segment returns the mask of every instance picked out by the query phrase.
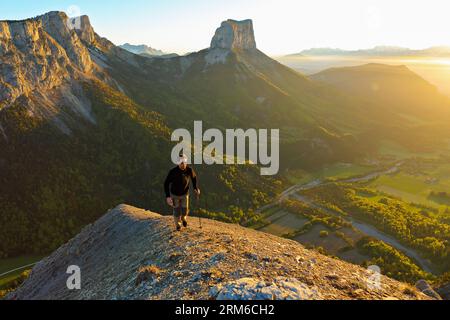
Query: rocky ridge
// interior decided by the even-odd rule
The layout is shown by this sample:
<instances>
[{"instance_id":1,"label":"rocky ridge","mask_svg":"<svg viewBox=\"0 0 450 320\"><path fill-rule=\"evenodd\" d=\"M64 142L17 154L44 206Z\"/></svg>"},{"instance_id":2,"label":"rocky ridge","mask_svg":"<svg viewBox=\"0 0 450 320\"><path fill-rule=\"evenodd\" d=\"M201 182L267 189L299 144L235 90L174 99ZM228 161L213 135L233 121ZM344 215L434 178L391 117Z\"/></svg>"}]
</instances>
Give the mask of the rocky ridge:
<instances>
[{"instance_id":1,"label":"rocky ridge","mask_svg":"<svg viewBox=\"0 0 450 320\"><path fill-rule=\"evenodd\" d=\"M70 128L63 119L68 116L66 111L79 113L80 105L83 110L80 114L89 114L88 119L91 123L92 117L82 92L73 88L74 84L89 79L97 79L103 81L117 89L122 90L109 72L113 61L141 70L150 64L157 69L166 69L164 61L148 62L149 57L140 56L119 47L95 33L88 16L70 18L63 12L53 11L37 17L19 21L0 21L0 57L2 61L0 68L0 110L14 104L20 99L20 104L26 106L34 116L53 121L64 133L70 133ZM211 44L211 48L202 55L205 66L220 63L225 63L231 50L247 50L256 49L252 20L241 21L227 20L217 30ZM179 57L171 55L163 56L168 64L177 66L183 73L193 65L199 55L195 54ZM61 105L67 106L68 110L61 110Z\"/></svg>"},{"instance_id":2,"label":"rocky ridge","mask_svg":"<svg viewBox=\"0 0 450 320\"><path fill-rule=\"evenodd\" d=\"M173 231L172 218L125 205L121 205L110 211L95 223L84 228L80 234L35 266L28 280L15 292L9 295L9 299L207 299L245 300L254 299L430 299L409 285L381 276L379 289L368 285L371 273L361 267L336 260L306 249L296 242L235 225L209 220L202 220L202 229L197 218L191 218L189 228L179 232ZM79 266L81 271L81 290L68 290L66 284L68 277L67 270L70 265Z\"/></svg>"},{"instance_id":3,"label":"rocky ridge","mask_svg":"<svg viewBox=\"0 0 450 320\"><path fill-rule=\"evenodd\" d=\"M15 105L27 108L28 115L35 118L48 120L57 126L63 133L70 134L70 119L77 115L82 117L91 122L95 122L90 110L90 105L81 88L80 82L90 78L107 79L106 73L92 59L88 46L96 42L96 36L86 16L79 18L80 26L78 30L71 28L67 14L60 12L51 12L31 19L19 21L0 21L0 57L2 62L0 66L0 110Z\"/></svg>"},{"instance_id":4,"label":"rocky ridge","mask_svg":"<svg viewBox=\"0 0 450 320\"><path fill-rule=\"evenodd\" d=\"M93 71L93 65L88 51L74 31L69 29L67 22L68 17L64 13L56 12L51 12L45 15L22 21L0 21L0 54L2 61L0 73L1 104L10 104L18 97L22 95L29 95L36 90L43 91L52 89L73 78L78 78L82 72L89 73Z\"/></svg>"},{"instance_id":5,"label":"rocky ridge","mask_svg":"<svg viewBox=\"0 0 450 320\"><path fill-rule=\"evenodd\" d=\"M61 105L60 100L55 101L54 97L64 95L68 92L77 96L71 88L74 82L90 79L99 79L120 90L120 88L110 74L111 61L125 63L140 70L150 65L157 69L163 69L167 67L164 61L147 62L149 57L138 55L117 46L95 33L88 16L70 18L63 12L54 11L30 19L18 21L0 21L0 55L2 62L0 69L0 109L13 105L20 96L22 103L35 110L34 114L49 119L58 118L60 125L64 120L57 114L61 112L56 105ZM211 42L211 47L203 52L180 57L169 55L163 56L169 65L177 65L182 74L194 64L198 57L202 57L205 66L226 62L232 50L257 51L252 20L237 21L232 19L223 22L216 32ZM69 104L69 109L75 107ZM41 110L43 105L47 110ZM77 107L82 103L77 103Z\"/></svg>"},{"instance_id":6,"label":"rocky ridge","mask_svg":"<svg viewBox=\"0 0 450 320\"><path fill-rule=\"evenodd\" d=\"M26 108L30 116L42 120L47 120L56 125L63 133L70 134L71 130L70 125L75 116L80 116L89 122L96 123L90 108L90 103L87 99L81 87L82 82L94 79L102 81L119 90L116 82L109 74L108 57L114 56L128 63L134 63L135 55L114 45L109 41L96 34L87 16L70 18L63 12L53 11L31 19L16 21L0 21L0 103L0 110L15 105L19 105Z\"/></svg>"}]
</instances>

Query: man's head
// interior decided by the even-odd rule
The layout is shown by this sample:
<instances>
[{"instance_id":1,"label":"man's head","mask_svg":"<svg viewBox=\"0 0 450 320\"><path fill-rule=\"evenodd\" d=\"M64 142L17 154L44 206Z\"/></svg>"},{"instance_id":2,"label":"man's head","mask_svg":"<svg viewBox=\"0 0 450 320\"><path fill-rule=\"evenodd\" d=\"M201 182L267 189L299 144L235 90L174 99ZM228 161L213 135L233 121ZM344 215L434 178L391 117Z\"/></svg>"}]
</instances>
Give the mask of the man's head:
<instances>
[{"instance_id":1,"label":"man's head","mask_svg":"<svg viewBox=\"0 0 450 320\"><path fill-rule=\"evenodd\" d=\"M187 168L187 164L188 160L187 156L183 154L180 154L178 162L178 166L181 170L185 170Z\"/></svg>"}]
</instances>

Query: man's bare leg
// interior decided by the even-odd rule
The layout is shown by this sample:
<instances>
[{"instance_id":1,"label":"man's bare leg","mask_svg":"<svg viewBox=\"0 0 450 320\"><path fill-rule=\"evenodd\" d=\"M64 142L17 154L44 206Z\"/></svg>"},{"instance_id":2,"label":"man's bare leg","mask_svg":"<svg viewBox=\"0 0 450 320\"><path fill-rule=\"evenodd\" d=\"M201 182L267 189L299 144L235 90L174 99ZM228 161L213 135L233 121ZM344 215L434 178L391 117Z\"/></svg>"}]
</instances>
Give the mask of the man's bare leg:
<instances>
[{"instance_id":1,"label":"man's bare leg","mask_svg":"<svg viewBox=\"0 0 450 320\"><path fill-rule=\"evenodd\" d=\"M181 229L182 224L182 220L181 216L178 216L178 217L174 215L174 220L175 226L177 230Z\"/></svg>"},{"instance_id":2,"label":"man's bare leg","mask_svg":"<svg viewBox=\"0 0 450 320\"><path fill-rule=\"evenodd\" d=\"M182 222L182 210L180 201L177 201L175 198L174 200L174 207L173 212L175 227L177 231L179 231L181 230Z\"/></svg>"},{"instance_id":3,"label":"man's bare leg","mask_svg":"<svg viewBox=\"0 0 450 320\"><path fill-rule=\"evenodd\" d=\"M187 218L189 214L189 196L185 196L187 197L182 201L181 200L182 213L181 218L182 216L182 223L185 228L187 228L188 225Z\"/></svg>"}]
</instances>

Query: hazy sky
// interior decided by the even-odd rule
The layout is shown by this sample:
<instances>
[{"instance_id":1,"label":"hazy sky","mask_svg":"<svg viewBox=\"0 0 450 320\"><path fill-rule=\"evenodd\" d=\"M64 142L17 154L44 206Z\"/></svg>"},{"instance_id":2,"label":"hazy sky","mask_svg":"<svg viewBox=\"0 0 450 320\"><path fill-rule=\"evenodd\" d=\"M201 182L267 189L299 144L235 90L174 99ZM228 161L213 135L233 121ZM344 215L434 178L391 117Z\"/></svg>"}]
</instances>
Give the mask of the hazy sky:
<instances>
[{"instance_id":1,"label":"hazy sky","mask_svg":"<svg viewBox=\"0 0 450 320\"><path fill-rule=\"evenodd\" d=\"M418 49L435 45L450 45L450 0L276 0L121 0L79 0L1 0L0 5L0 19L20 19L38 15L51 10L67 11L70 15L79 13L89 15L96 32L117 44L128 42L135 44L146 44L163 51L182 53L199 50L208 47L215 30L223 20L230 18L237 19L253 18L258 48L271 55L293 53L312 47L337 47L345 49L369 48L378 45L392 45L409 47Z\"/></svg>"}]
</instances>

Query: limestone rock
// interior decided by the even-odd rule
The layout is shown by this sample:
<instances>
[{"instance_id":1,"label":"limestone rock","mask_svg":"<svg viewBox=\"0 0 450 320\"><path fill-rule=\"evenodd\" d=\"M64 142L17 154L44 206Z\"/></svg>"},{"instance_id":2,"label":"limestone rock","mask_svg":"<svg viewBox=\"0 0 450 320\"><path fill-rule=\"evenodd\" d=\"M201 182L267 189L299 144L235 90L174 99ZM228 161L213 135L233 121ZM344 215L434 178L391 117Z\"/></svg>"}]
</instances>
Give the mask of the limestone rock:
<instances>
[{"instance_id":1,"label":"limestone rock","mask_svg":"<svg viewBox=\"0 0 450 320\"><path fill-rule=\"evenodd\" d=\"M318 300L323 299L317 289L312 289L303 283L294 278L277 277L271 282L267 282L252 278L243 278L224 285L221 285L211 288L210 293L211 297L220 300Z\"/></svg>"},{"instance_id":2,"label":"limestone rock","mask_svg":"<svg viewBox=\"0 0 450 320\"><path fill-rule=\"evenodd\" d=\"M447 283L442 285L436 290L441 297L446 300L450 300L450 283Z\"/></svg>"},{"instance_id":3,"label":"limestone rock","mask_svg":"<svg viewBox=\"0 0 450 320\"><path fill-rule=\"evenodd\" d=\"M84 15L79 17L73 18L75 26L75 30L81 40L85 42L86 44L91 45L95 44L97 38L88 16Z\"/></svg>"},{"instance_id":4,"label":"limestone rock","mask_svg":"<svg viewBox=\"0 0 450 320\"><path fill-rule=\"evenodd\" d=\"M92 123L96 123L90 111L90 103L86 98L79 82L89 79L97 78L103 81L108 81L109 77L104 70L106 63L102 65L93 61L94 56L90 48L95 45L103 45L107 42L96 35L87 16L70 19L65 13L54 11L31 19L16 21L0 21L0 110L18 104L28 109L28 113L34 117L40 119L47 120L54 124L65 134L70 134L71 130L68 123L77 124L70 117L77 114ZM102 55L101 50L93 50L96 54L95 58L97 62L101 61L98 57Z\"/></svg>"},{"instance_id":5,"label":"limestone rock","mask_svg":"<svg viewBox=\"0 0 450 320\"><path fill-rule=\"evenodd\" d=\"M76 32L76 28L71 28L70 25L68 16L62 12L50 12L37 18L37 20L42 22L43 29L64 48L68 56L74 64L84 72L88 72L92 70L92 62L88 50L82 43ZM89 29L90 23L87 25L88 19L80 19L80 29L82 25L84 29L79 30L82 35L86 38L89 37L87 29Z\"/></svg>"},{"instance_id":6,"label":"limestone rock","mask_svg":"<svg viewBox=\"0 0 450 320\"><path fill-rule=\"evenodd\" d=\"M441 298L439 294L434 290L426 280L419 280L416 284L416 288L421 292L435 299L440 300Z\"/></svg>"},{"instance_id":7,"label":"limestone rock","mask_svg":"<svg viewBox=\"0 0 450 320\"><path fill-rule=\"evenodd\" d=\"M21 21L0 21L0 57L2 62L0 65L0 100L3 105L7 105L15 101L15 99L22 95L28 95L37 90L44 92L62 84L63 82L71 77L68 71L69 67L72 63L65 50L57 41L48 35L44 28L40 19L32 19Z\"/></svg>"},{"instance_id":8,"label":"limestone rock","mask_svg":"<svg viewBox=\"0 0 450 320\"><path fill-rule=\"evenodd\" d=\"M221 25L217 30L211 42L211 49L243 50L249 50L256 49L256 43L254 33L252 20L245 20L241 21L231 20L223 21Z\"/></svg>"}]
</instances>

